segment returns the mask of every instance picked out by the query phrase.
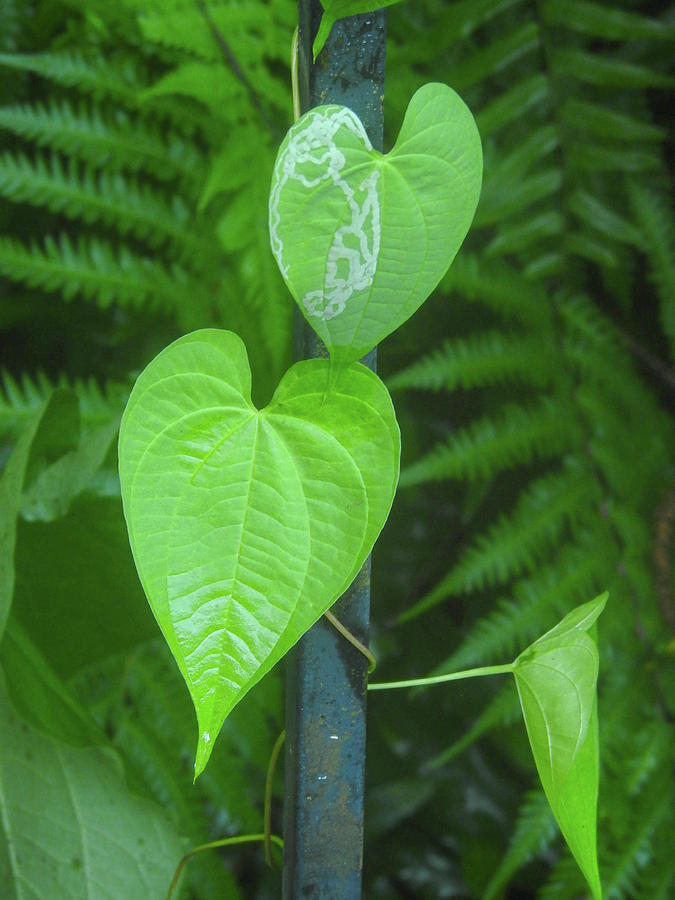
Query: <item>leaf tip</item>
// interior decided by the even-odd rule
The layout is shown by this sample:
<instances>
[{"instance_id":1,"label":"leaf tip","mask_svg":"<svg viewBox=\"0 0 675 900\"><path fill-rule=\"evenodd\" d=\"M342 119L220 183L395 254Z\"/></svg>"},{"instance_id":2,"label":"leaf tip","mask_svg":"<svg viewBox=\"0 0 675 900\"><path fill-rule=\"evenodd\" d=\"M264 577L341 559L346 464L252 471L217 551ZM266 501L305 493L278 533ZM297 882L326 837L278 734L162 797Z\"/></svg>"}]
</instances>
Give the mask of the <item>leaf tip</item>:
<instances>
[{"instance_id":1,"label":"leaf tip","mask_svg":"<svg viewBox=\"0 0 675 900\"><path fill-rule=\"evenodd\" d=\"M198 741L195 759L193 784L204 770L209 760L213 745L213 738L209 731L203 730L200 734Z\"/></svg>"},{"instance_id":2,"label":"leaf tip","mask_svg":"<svg viewBox=\"0 0 675 900\"><path fill-rule=\"evenodd\" d=\"M313 63L315 63L318 56L323 48L336 20L326 12L324 11L322 16L317 34L313 43L312 51L313 55Z\"/></svg>"}]
</instances>

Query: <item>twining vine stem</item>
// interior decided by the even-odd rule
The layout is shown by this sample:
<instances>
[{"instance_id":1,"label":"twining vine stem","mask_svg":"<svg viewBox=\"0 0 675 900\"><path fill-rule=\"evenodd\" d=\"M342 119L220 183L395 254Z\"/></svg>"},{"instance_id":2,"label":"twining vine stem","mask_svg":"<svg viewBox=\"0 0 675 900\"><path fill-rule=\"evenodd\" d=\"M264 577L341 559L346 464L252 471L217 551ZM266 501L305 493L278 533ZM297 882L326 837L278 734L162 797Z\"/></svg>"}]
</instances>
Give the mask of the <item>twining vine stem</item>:
<instances>
[{"instance_id":1,"label":"twining vine stem","mask_svg":"<svg viewBox=\"0 0 675 900\"><path fill-rule=\"evenodd\" d=\"M264 805L264 832L265 858L267 863L270 867L277 868L276 863L272 855L272 843L275 837L271 832L272 797L274 777L277 762L279 754L285 742L286 733L284 729L278 737L274 744L268 765L265 788Z\"/></svg>"},{"instance_id":2,"label":"twining vine stem","mask_svg":"<svg viewBox=\"0 0 675 900\"><path fill-rule=\"evenodd\" d=\"M198 853L209 850L227 846L253 842L263 842L267 840L266 834L249 834L230 837L221 839L195 847L183 856L178 864L167 893L166 900L170 900L184 867L191 857ZM279 837L275 835L270 835L269 839L283 850L283 840Z\"/></svg>"}]
</instances>

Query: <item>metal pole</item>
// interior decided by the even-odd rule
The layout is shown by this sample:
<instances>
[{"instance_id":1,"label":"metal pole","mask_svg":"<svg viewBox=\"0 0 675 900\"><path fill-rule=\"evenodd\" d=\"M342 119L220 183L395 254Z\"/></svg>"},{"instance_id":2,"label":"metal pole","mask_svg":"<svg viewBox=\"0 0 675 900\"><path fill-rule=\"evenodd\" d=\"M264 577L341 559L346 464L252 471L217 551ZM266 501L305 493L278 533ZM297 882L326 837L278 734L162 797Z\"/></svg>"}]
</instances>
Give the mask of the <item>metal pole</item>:
<instances>
[{"instance_id":1,"label":"metal pole","mask_svg":"<svg viewBox=\"0 0 675 900\"><path fill-rule=\"evenodd\" d=\"M283 900L323 898L330 900L358 900L361 896L363 849L363 807L365 760L367 659L323 617L301 640L290 657L287 675ZM348 106L359 115L375 148L382 150L385 41L385 10L337 21L316 63L312 65L312 44L323 10L318 0L299 0L299 83L302 112L319 104L336 103ZM362 642L367 644L370 597L370 565L368 560L347 593L333 606L334 615ZM299 315L296 324L296 358L324 356L325 348ZM374 350L364 362L374 371L376 355Z\"/></svg>"}]
</instances>

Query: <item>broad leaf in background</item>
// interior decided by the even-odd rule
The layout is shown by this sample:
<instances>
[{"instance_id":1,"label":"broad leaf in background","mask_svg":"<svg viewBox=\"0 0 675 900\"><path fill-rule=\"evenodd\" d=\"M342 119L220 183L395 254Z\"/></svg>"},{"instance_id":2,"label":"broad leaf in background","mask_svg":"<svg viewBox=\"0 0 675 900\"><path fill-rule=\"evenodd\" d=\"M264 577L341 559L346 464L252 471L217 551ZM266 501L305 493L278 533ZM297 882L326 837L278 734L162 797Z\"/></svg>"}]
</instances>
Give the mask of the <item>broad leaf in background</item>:
<instances>
[{"instance_id":1,"label":"broad leaf in background","mask_svg":"<svg viewBox=\"0 0 675 900\"><path fill-rule=\"evenodd\" d=\"M24 486L37 476L47 457L56 457L63 451L70 449L71 425L79 429L76 398L67 391L59 389L53 392L27 424L17 442L0 478L0 634L1 638L12 602L15 579L14 555L16 542L17 518L19 513Z\"/></svg>"},{"instance_id":2,"label":"broad leaf in background","mask_svg":"<svg viewBox=\"0 0 675 900\"><path fill-rule=\"evenodd\" d=\"M52 522L18 520L15 557L16 583L12 612L59 675L65 680L86 666L98 663L111 654L123 652L157 636L156 626L139 583L130 549L119 496L101 496L88 492L75 499L66 515Z\"/></svg>"},{"instance_id":3,"label":"broad leaf in background","mask_svg":"<svg viewBox=\"0 0 675 900\"><path fill-rule=\"evenodd\" d=\"M339 18L370 12L402 1L400 0L321 0L324 11L316 37L313 44L313 57L315 61L322 49L329 35L333 25Z\"/></svg>"},{"instance_id":4,"label":"broad leaf in background","mask_svg":"<svg viewBox=\"0 0 675 900\"><path fill-rule=\"evenodd\" d=\"M98 747L75 747L47 735L28 724L15 711L6 692L4 675L0 675L0 822L0 881L3 899L12 900L29 896L46 896L42 891L48 885L49 897L89 900L139 900L163 896L184 848L159 806L128 793L116 754ZM51 693L52 702L63 702L58 692Z\"/></svg>"},{"instance_id":5,"label":"broad leaf in background","mask_svg":"<svg viewBox=\"0 0 675 900\"><path fill-rule=\"evenodd\" d=\"M117 435L119 424L119 416L104 424L83 433L77 448L69 451L42 470L23 494L21 505L21 517L27 521L53 521L67 513L74 499L83 492L102 465Z\"/></svg>"},{"instance_id":6,"label":"broad leaf in background","mask_svg":"<svg viewBox=\"0 0 675 900\"><path fill-rule=\"evenodd\" d=\"M334 360L344 365L360 358L413 314L434 289L450 265L469 228L480 194L482 159L480 138L472 115L460 97L447 86L436 83L423 86L411 99L395 146L386 156L373 149L359 117L344 106L323 106L310 110L291 127L279 150L273 173L269 205L269 224L272 249L283 276L303 314L322 339Z\"/></svg>"},{"instance_id":7,"label":"broad leaf in background","mask_svg":"<svg viewBox=\"0 0 675 900\"><path fill-rule=\"evenodd\" d=\"M28 724L50 737L74 746L87 746L106 743L106 739L49 664L21 625L11 614L0 648L0 667L5 676L8 697L16 713Z\"/></svg>"},{"instance_id":8,"label":"broad leaf in background","mask_svg":"<svg viewBox=\"0 0 675 900\"><path fill-rule=\"evenodd\" d=\"M587 880L596 899L602 896L597 860L596 839L596 819L598 788L598 737L596 687L599 664L597 644L591 629L606 604L607 592L569 613L559 624L536 641L516 659L513 669L529 739L538 772L547 797L565 839Z\"/></svg>"},{"instance_id":9,"label":"broad leaf in background","mask_svg":"<svg viewBox=\"0 0 675 900\"><path fill-rule=\"evenodd\" d=\"M338 373L328 392L328 360L308 360L296 364L285 375L269 405L259 412L250 401L251 377L245 347L237 336L227 331L203 330L179 339L163 351L138 378L122 420L119 449L123 502L132 549L147 597L188 686L197 712L199 735L195 772L203 771L224 718L245 693L268 671L350 584L366 558L387 517L398 478L400 437L389 395L377 376L358 364Z\"/></svg>"}]
</instances>

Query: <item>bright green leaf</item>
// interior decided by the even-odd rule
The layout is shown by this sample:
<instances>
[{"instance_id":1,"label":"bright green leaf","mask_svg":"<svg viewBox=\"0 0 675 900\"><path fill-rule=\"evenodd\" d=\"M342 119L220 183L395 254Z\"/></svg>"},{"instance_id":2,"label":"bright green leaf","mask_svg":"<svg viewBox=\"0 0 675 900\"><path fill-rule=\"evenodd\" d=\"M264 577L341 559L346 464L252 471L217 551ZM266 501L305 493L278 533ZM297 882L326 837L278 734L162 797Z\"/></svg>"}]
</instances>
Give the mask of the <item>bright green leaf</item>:
<instances>
[{"instance_id":1,"label":"bright green leaf","mask_svg":"<svg viewBox=\"0 0 675 900\"><path fill-rule=\"evenodd\" d=\"M95 747L73 747L37 731L19 717L7 697L3 676L0 680L0 823L0 878L3 900L17 900L28 897L77 898L84 900L140 900L164 896L183 847L160 807L127 792L118 758L106 749Z\"/></svg>"},{"instance_id":2,"label":"bright green leaf","mask_svg":"<svg viewBox=\"0 0 675 900\"><path fill-rule=\"evenodd\" d=\"M286 281L299 307L337 362L348 363L357 360L411 316L433 290L450 265L471 223L480 191L482 160L480 140L472 115L456 93L443 84L427 84L412 97L395 147L386 156L373 149L361 122L351 110L338 106L320 106L303 115L289 131L277 156L272 183L269 212L272 248Z\"/></svg>"},{"instance_id":3,"label":"bright green leaf","mask_svg":"<svg viewBox=\"0 0 675 900\"><path fill-rule=\"evenodd\" d=\"M338 19L350 16L366 13L401 2L401 0L320 0L324 10L316 37L313 44L313 59L315 60L323 48L333 26Z\"/></svg>"},{"instance_id":4,"label":"bright green leaf","mask_svg":"<svg viewBox=\"0 0 675 900\"><path fill-rule=\"evenodd\" d=\"M596 814L598 790L598 748L596 686L599 662L596 641L589 631L604 608L607 598L607 593L575 609L556 626L536 641L516 659L513 669L529 739L538 772L547 797L565 839L597 899L601 896L596 847Z\"/></svg>"},{"instance_id":5,"label":"bright green leaf","mask_svg":"<svg viewBox=\"0 0 675 900\"><path fill-rule=\"evenodd\" d=\"M398 477L399 433L389 395L377 376L358 364L337 372L329 389L329 361L316 359L299 362L286 373L270 404L259 412L250 401L250 370L242 340L228 331L204 330L184 337L168 347L140 374L121 423L119 454L124 509L137 568L154 613L191 692L200 729L195 773L202 772L224 719L235 704L269 670L350 584L367 556L388 515Z\"/></svg>"}]
</instances>

